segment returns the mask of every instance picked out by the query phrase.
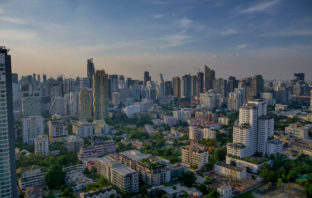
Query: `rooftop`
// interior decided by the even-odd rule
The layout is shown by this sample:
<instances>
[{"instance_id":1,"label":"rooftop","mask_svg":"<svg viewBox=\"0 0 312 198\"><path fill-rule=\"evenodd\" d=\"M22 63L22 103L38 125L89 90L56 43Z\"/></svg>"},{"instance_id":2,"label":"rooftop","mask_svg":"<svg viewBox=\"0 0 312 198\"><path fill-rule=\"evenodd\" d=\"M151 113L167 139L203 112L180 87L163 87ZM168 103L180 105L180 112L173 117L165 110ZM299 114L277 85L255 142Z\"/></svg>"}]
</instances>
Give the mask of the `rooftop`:
<instances>
[{"instance_id":1,"label":"rooftop","mask_svg":"<svg viewBox=\"0 0 312 198\"><path fill-rule=\"evenodd\" d=\"M238 167L228 164L227 164L223 162L216 162L215 166L216 165L221 166L229 169L241 172L246 169L244 168Z\"/></svg>"},{"instance_id":2,"label":"rooftop","mask_svg":"<svg viewBox=\"0 0 312 198\"><path fill-rule=\"evenodd\" d=\"M120 153L120 154L125 156L135 161L141 161L141 160L149 157L151 155L142 153L140 151L136 150L128 150L130 151L125 151Z\"/></svg>"}]
</instances>

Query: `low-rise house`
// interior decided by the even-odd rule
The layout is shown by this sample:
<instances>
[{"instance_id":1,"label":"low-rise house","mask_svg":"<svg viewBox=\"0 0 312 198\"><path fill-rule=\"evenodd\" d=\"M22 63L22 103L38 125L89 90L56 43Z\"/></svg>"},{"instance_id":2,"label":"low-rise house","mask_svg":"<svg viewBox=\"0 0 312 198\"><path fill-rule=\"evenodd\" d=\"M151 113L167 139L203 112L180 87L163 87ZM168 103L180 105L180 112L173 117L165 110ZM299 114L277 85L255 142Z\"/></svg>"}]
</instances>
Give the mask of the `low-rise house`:
<instances>
[{"instance_id":1,"label":"low-rise house","mask_svg":"<svg viewBox=\"0 0 312 198\"><path fill-rule=\"evenodd\" d=\"M219 193L220 197L221 198L231 198L233 196L232 193L232 189L231 185L224 184L226 185L223 185L217 188L217 192Z\"/></svg>"},{"instance_id":2,"label":"low-rise house","mask_svg":"<svg viewBox=\"0 0 312 198\"><path fill-rule=\"evenodd\" d=\"M110 185L109 187L105 187L105 188L93 191L88 192L84 192L80 193L80 198L115 198L117 197L117 193L115 189L113 189Z\"/></svg>"}]
</instances>

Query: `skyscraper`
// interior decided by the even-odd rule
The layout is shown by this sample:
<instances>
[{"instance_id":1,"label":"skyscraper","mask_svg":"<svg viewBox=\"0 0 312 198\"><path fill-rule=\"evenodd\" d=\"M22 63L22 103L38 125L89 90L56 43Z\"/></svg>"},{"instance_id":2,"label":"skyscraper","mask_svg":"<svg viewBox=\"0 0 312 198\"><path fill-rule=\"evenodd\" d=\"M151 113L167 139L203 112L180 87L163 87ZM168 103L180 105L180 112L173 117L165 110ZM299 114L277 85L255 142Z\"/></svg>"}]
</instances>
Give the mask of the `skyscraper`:
<instances>
[{"instance_id":1,"label":"skyscraper","mask_svg":"<svg viewBox=\"0 0 312 198\"><path fill-rule=\"evenodd\" d=\"M1 143L0 148L0 197L2 198L17 197L16 184L16 176L15 153L15 135L13 125L13 107L12 84L11 59L11 55L8 55L8 50L4 47L0 47L0 106L4 109L0 111L0 131L1 129L0 138Z\"/></svg>"},{"instance_id":2,"label":"skyscraper","mask_svg":"<svg viewBox=\"0 0 312 198\"><path fill-rule=\"evenodd\" d=\"M213 89L213 85L215 78L215 71L211 69L207 66L205 64L205 91L207 91L211 89Z\"/></svg>"},{"instance_id":3,"label":"skyscraper","mask_svg":"<svg viewBox=\"0 0 312 198\"><path fill-rule=\"evenodd\" d=\"M95 71L94 63L93 62L93 58L91 58L87 60L87 76L89 79L89 88L92 88L92 76L94 75Z\"/></svg>"},{"instance_id":4,"label":"skyscraper","mask_svg":"<svg viewBox=\"0 0 312 198\"><path fill-rule=\"evenodd\" d=\"M181 97L184 98L190 98L191 96L191 76L189 73L188 75L184 75L182 78L181 85Z\"/></svg>"},{"instance_id":5,"label":"skyscraper","mask_svg":"<svg viewBox=\"0 0 312 198\"><path fill-rule=\"evenodd\" d=\"M145 71L144 74L144 85L146 85L146 82L151 81L151 78L148 71Z\"/></svg>"},{"instance_id":6,"label":"skyscraper","mask_svg":"<svg viewBox=\"0 0 312 198\"><path fill-rule=\"evenodd\" d=\"M105 72L104 70L97 70L93 76L93 113L94 111L93 117L94 115L94 120L103 120L107 118L108 116L108 76Z\"/></svg>"},{"instance_id":7,"label":"skyscraper","mask_svg":"<svg viewBox=\"0 0 312 198\"><path fill-rule=\"evenodd\" d=\"M228 79L228 92L233 92L235 88L239 87L238 86L238 83L236 79L236 77L232 76L231 75Z\"/></svg>"},{"instance_id":8,"label":"skyscraper","mask_svg":"<svg viewBox=\"0 0 312 198\"><path fill-rule=\"evenodd\" d=\"M204 73L202 72L198 72L197 75L197 96L201 95L199 94L202 93L204 92Z\"/></svg>"},{"instance_id":9,"label":"skyscraper","mask_svg":"<svg viewBox=\"0 0 312 198\"><path fill-rule=\"evenodd\" d=\"M181 96L181 81L180 77L174 77L173 80L173 94L175 98L180 98Z\"/></svg>"},{"instance_id":10,"label":"skyscraper","mask_svg":"<svg viewBox=\"0 0 312 198\"><path fill-rule=\"evenodd\" d=\"M252 96L255 98L260 98L260 93L264 91L264 81L262 75L255 75L254 77L253 75L252 82Z\"/></svg>"}]
</instances>

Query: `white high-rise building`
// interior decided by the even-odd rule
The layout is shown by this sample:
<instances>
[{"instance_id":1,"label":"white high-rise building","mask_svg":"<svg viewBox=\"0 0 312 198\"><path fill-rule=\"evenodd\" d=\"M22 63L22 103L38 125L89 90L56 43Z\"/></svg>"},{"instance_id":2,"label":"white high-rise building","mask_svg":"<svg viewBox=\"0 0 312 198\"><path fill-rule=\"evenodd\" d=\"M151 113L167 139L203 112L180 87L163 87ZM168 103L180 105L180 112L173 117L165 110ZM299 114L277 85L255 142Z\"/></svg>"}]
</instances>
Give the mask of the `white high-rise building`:
<instances>
[{"instance_id":1,"label":"white high-rise building","mask_svg":"<svg viewBox=\"0 0 312 198\"><path fill-rule=\"evenodd\" d=\"M34 149L35 153L48 154L49 152L49 143L48 136L46 135L40 135L36 137L35 136L34 143Z\"/></svg>"},{"instance_id":2,"label":"white high-rise building","mask_svg":"<svg viewBox=\"0 0 312 198\"><path fill-rule=\"evenodd\" d=\"M34 138L39 135L43 135L44 131L43 118L42 116L29 116L31 117L23 118L23 142L29 144L33 144L34 142Z\"/></svg>"},{"instance_id":3,"label":"white high-rise building","mask_svg":"<svg viewBox=\"0 0 312 198\"><path fill-rule=\"evenodd\" d=\"M241 103L241 94L238 92L230 92L228 96L228 98L227 105L229 110L234 111L238 111L242 104Z\"/></svg>"},{"instance_id":4,"label":"white high-rise building","mask_svg":"<svg viewBox=\"0 0 312 198\"><path fill-rule=\"evenodd\" d=\"M239 111L239 120L233 128L233 142L232 146L228 147L228 153L232 155L236 153L240 153L240 157L244 156L249 156L254 155L257 151L264 155L268 153L268 139L273 136L274 130L274 119L267 115L267 105L266 101L260 99L256 99L250 101L242 106ZM241 146L234 146L239 144Z\"/></svg>"},{"instance_id":5,"label":"white high-rise building","mask_svg":"<svg viewBox=\"0 0 312 198\"><path fill-rule=\"evenodd\" d=\"M204 93L201 93L200 96L200 104L208 108L209 109L213 109L221 106L221 95L217 93L216 92L216 91L211 89Z\"/></svg>"}]
</instances>

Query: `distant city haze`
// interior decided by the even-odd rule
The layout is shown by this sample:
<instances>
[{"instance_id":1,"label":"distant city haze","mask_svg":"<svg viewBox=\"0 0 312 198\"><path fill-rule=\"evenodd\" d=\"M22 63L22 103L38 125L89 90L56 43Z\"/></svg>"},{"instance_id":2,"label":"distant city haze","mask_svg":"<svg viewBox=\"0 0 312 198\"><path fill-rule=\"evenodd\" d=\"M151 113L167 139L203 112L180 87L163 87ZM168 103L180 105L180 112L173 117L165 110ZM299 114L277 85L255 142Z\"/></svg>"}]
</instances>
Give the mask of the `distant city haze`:
<instances>
[{"instance_id":1,"label":"distant city haze","mask_svg":"<svg viewBox=\"0 0 312 198\"><path fill-rule=\"evenodd\" d=\"M28 1L0 1L0 45L4 45L11 49L13 72L23 75L35 73L44 74L54 77L61 74L67 77L86 76L86 59L94 57L95 69L103 69L109 74L120 74L141 80L145 70L150 71L153 80L158 79L158 74L163 73L165 79L188 73L194 74L206 64L215 70L217 77L227 78L231 75L239 77L250 76L254 74L262 74L265 79L292 79L295 72L305 72L307 80L312 80L312 3L307 0L298 1L274 0L229 1L225 0L219 1L158 0L152 1L141 0L118 3L110 1L54 1L44 2L32 0Z\"/></svg>"}]
</instances>

